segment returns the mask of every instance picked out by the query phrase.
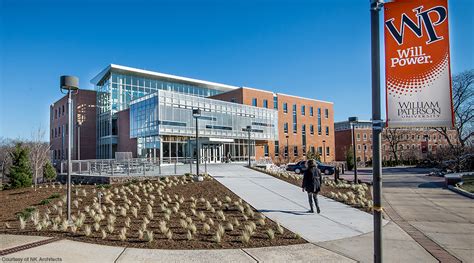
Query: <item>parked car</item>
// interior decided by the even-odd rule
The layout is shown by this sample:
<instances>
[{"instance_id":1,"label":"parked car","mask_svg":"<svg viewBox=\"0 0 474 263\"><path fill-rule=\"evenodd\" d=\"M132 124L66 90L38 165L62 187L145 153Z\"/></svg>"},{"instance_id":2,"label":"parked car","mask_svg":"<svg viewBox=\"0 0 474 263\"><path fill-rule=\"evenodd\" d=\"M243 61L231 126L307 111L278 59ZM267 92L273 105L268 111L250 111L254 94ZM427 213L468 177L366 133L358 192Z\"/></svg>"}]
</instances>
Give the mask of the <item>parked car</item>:
<instances>
[{"instance_id":1,"label":"parked car","mask_svg":"<svg viewBox=\"0 0 474 263\"><path fill-rule=\"evenodd\" d=\"M291 163L287 165L286 170L295 172L297 174L303 173L305 169L306 171L306 161L302 161L295 163ZM335 170L335 168L334 166L326 165L318 161L316 161L318 167L321 173L323 173L327 175L331 175L334 174Z\"/></svg>"}]
</instances>

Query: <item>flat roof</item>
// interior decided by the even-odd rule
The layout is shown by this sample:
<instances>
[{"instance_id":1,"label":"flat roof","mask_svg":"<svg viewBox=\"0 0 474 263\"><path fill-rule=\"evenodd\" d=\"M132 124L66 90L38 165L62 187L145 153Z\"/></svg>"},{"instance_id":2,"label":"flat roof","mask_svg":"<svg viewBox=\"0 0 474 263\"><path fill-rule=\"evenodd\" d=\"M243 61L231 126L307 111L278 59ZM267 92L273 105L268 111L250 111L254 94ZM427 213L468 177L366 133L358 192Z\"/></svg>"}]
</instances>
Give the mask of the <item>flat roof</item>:
<instances>
[{"instance_id":1,"label":"flat roof","mask_svg":"<svg viewBox=\"0 0 474 263\"><path fill-rule=\"evenodd\" d=\"M92 84L96 85L105 78L110 71L121 73L131 73L140 76L158 79L162 79L166 80L179 82L193 84L226 92L241 88L246 89L258 90L256 91L266 92L278 95L293 97L308 100L325 103L334 104L333 102L304 97L292 95L281 93L276 93L271 91L243 86L241 87L219 83L184 77L152 71L130 67L115 64L111 64L103 70L91 80Z\"/></svg>"},{"instance_id":2,"label":"flat roof","mask_svg":"<svg viewBox=\"0 0 474 263\"><path fill-rule=\"evenodd\" d=\"M230 85L207 81L179 76L140 69L119 65L111 64L103 70L91 80L91 84L97 85L109 72L126 73L130 74L131 73L135 75L151 78L167 80L185 83L193 84L214 89L224 91L228 91L240 88L239 87Z\"/></svg>"}]
</instances>

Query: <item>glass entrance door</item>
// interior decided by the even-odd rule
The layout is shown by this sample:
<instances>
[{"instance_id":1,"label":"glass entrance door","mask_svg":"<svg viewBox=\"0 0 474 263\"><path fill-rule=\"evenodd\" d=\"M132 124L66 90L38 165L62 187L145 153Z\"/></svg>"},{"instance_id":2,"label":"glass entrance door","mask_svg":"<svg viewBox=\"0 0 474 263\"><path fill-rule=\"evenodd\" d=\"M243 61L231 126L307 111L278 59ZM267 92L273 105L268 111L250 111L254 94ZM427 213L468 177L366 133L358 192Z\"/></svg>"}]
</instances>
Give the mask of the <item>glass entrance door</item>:
<instances>
[{"instance_id":1,"label":"glass entrance door","mask_svg":"<svg viewBox=\"0 0 474 263\"><path fill-rule=\"evenodd\" d=\"M201 155L203 159L202 162L204 162L207 160L208 163L218 163L222 162L223 159L222 152L223 145L213 144L203 144L201 150Z\"/></svg>"}]
</instances>

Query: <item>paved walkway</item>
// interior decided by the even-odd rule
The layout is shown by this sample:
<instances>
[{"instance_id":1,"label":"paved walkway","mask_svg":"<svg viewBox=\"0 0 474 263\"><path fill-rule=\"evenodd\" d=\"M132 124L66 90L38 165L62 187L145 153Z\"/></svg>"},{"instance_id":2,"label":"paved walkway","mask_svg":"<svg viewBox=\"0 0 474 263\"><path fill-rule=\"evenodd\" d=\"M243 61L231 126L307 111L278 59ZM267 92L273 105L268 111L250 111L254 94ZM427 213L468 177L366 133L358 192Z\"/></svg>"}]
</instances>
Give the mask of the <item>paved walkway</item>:
<instances>
[{"instance_id":1,"label":"paved walkway","mask_svg":"<svg viewBox=\"0 0 474 263\"><path fill-rule=\"evenodd\" d=\"M257 171L256 171L237 165L227 164L229 165L214 165L208 167L209 173L217 180L254 207L271 219L280 223L290 230L301 235L302 237L311 242L320 242L356 236L370 232L373 228L372 223L372 216L369 214L336 201L320 196L319 201L321 209L321 214L311 214L306 212L309 208L307 196L300 188L286 182Z\"/></svg>"},{"instance_id":2,"label":"paved walkway","mask_svg":"<svg viewBox=\"0 0 474 263\"><path fill-rule=\"evenodd\" d=\"M177 250L147 249L116 247L85 243L68 240L60 240L45 244L8 254L2 254L2 262L17 262L21 259L29 258L31 262L76 262L80 263L91 262L105 263L112 262L192 262L298 262L356 262L351 259L310 243L306 244L276 247L236 249L192 250ZM8 240L18 246L26 244L31 247L38 238L33 236L24 236L0 235L0 239L5 246L4 240Z\"/></svg>"},{"instance_id":3,"label":"paved walkway","mask_svg":"<svg viewBox=\"0 0 474 263\"><path fill-rule=\"evenodd\" d=\"M441 187L442 182L438 182L441 178L423 176L417 177L413 176L410 180L404 179L408 182L405 186L400 184L400 180L389 176L384 184L384 191L383 196L387 206L398 216L401 223L397 222L400 226L408 228L405 231L410 231L415 239L420 238L420 242L423 246L440 260L444 262L456 262L456 258L464 262L474 262L474 201L468 198Z\"/></svg>"}]
</instances>

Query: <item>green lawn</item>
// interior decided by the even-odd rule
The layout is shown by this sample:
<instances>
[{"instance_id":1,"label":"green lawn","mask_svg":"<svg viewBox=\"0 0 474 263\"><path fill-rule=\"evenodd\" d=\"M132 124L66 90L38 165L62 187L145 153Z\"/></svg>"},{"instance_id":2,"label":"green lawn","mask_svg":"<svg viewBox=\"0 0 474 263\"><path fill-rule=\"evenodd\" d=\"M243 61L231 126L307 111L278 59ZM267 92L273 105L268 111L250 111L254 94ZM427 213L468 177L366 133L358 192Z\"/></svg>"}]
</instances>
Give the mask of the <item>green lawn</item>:
<instances>
[{"instance_id":1,"label":"green lawn","mask_svg":"<svg viewBox=\"0 0 474 263\"><path fill-rule=\"evenodd\" d=\"M461 186L462 189L467 191L471 193L474 193L474 176L463 176L462 181L463 179L463 184Z\"/></svg>"}]
</instances>

